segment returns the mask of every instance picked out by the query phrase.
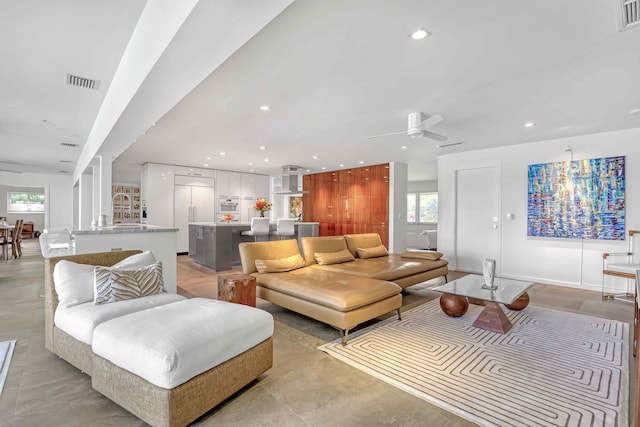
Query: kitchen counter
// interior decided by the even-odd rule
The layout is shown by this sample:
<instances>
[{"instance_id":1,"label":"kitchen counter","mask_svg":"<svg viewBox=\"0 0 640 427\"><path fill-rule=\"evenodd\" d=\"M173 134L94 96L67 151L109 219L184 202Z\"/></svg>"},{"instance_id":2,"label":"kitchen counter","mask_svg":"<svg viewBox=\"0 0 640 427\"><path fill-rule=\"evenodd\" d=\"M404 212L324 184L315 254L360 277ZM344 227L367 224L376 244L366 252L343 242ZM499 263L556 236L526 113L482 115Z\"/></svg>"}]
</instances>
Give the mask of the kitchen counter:
<instances>
[{"instance_id":1,"label":"kitchen counter","mask_svg":"<svg viewBox=\"0 0 640 427\"><path fill-rule=\"evenodd\" d=\"M69 234L60 233L49 236L43 233L40 237L40 242L43 255L46 258L57 256L136 249L152 252L157 260L162 263L164 285L167 292L177 293L177 266L176 251L177 229L152 225L138 224L128 224L103 227L93 227L74 230Z\"/></svg>"},{"instance_id":2,"label":"kitchen counter","mask_svg":"<svg viewBox=\"0 0 640 427\"><path fill-rule=\"evenodd\" d=\"M191 222L189 226L189 256L198 263L219 271L230 270L233 266L240 265L239 243L255 241L251 236L242 236L242 231L250 230L250 224L238 222ZM319 222L295 222L296 235L291 238L297 239L301 248L301 238L318 236ZM273 222L270 226L270 230L275 231L277 223Z\"/></svg>"},{"instance_id":3,"label":"kitchen counter","mask_svg":"<svg viewBox=\"0 0 640 427\"><path fill-rule=\"evenodd\" d=\"M102 227L93 227L74 230L70 233L74 235L101 234L137 233L162 232L177 232L179 229L152 225L140 224L122 224L118 225L114 225Z\"/></svg>"}]
</instances>

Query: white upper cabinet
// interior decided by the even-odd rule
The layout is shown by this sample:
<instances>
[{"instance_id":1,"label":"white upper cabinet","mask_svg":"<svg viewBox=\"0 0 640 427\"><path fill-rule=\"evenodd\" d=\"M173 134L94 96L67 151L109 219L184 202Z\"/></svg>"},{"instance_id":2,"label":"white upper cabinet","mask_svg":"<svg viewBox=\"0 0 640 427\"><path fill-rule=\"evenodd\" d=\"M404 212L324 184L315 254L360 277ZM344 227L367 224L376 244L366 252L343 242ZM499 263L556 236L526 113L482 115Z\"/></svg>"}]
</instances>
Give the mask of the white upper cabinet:
<instances>
[{"instance_id":1,"label":"white upper cabinet","mask_svg":"<svg viewBox=\"0 0 640 427\"><path fill-rule=\"evenodd\" d=\"M255 175L255 198L264 198L269 200L270 192L270 180L269 176L265 175Z\"/></svg>"},{"instance_id":2,"label":"white upper cabinet","mask_svg":"<svg viewBox=\"0 0 640 427\"><path fill-rule=\"evenodd\" d=\"M229 178L230 172L226 171L216 170L215 173L215 184L216 194L218 198L226 197L230 197L229 188Z\"/></svg>"},{"instance_id":3,"label":"white upper cabinet","mask_svg":"<svg viewBox=\"0 0 640 427\"><path fill-rule=\"evenodd\" d=\"M243 173L241 175L241 193L240 195L242 199L247 200L253 200L256 196L255 191L256 177L257 176L253 174Z\"/></svg>"},{"instance_id":4,"label":"white upper cabinet","mask_svg":"<svg viewBox=\"0 0 640 427\"><path fill-rule=\"evenodd\" d=\"M229 196L240 197L242 193L242 173L238 172L229 172Z\"/></svg>"},{"instance_id":5,"label":"white upper cabinet","mask_svg":"<svg viewBox=\"0 0 640 427\"><path fill-rule=\"evenodd\" d=\"M211 169L207 169L195 168L179 166L174 166L174 171L175 175L191 176L211 178L214 178L215 171Z\"/></svg>"}]
</instances>

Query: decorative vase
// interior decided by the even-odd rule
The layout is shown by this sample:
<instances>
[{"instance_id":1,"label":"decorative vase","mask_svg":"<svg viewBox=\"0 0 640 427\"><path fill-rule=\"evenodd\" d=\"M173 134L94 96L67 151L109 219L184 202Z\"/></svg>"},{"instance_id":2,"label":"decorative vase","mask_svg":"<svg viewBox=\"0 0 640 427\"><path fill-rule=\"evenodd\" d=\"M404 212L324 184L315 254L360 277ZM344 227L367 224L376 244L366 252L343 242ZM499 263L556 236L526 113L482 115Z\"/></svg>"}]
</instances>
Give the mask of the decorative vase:
<instances>
[{"instance_id":1,"label":"decorative vase","mask_svg":"<svg viewBox=\"0 0 640 427\"><path fill-rule=\"evenodd\" d=\"M496 262L492 259L485 259L482 264L483 268L483 275L485 283L482 287L485 289L496 289L498 286L494 286L495 270L495 266Z\"/></svg>"},{"instance_id":2,"label":"decorative vase","mask_svg":"<svg viewBox=\"0 0 640 427\"><path fill-rule=\"evenodd\" d=\"M264 217L265 215L264 216L264 211L261 210L260 213L260 217Z\"/></svg>"}]
</instances>

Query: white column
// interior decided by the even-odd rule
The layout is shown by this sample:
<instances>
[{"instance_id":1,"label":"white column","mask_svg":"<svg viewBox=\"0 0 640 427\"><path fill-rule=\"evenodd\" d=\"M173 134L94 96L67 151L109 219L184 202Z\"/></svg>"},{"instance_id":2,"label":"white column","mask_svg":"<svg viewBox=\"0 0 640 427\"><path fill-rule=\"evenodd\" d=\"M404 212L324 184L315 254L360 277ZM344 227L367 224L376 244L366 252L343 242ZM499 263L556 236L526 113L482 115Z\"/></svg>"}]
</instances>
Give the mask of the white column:
<instances>
[{"instance_id":1,"label":"white column","mask_svg":"<svg viewBox=\"0 0 640 427\"><path fill-rule=\"evenodd\" d=\"M100 204L99 208L100 214L107 215L108 223L113 223L112 190L112 159L108 156L97 156L99 167L99 196Z\"/></svg>"},{"instance_id":2,"label":"white column","mask_svg":"<svg viewBox=\"0 0 640 427\"><path fill-rule=\"evenodd\" d=\"M390 162L389 177L389 252L400 253L406 250L406 236L407 200L408 178L408 165L404 163Z\"/></svg>"}]
</instances>

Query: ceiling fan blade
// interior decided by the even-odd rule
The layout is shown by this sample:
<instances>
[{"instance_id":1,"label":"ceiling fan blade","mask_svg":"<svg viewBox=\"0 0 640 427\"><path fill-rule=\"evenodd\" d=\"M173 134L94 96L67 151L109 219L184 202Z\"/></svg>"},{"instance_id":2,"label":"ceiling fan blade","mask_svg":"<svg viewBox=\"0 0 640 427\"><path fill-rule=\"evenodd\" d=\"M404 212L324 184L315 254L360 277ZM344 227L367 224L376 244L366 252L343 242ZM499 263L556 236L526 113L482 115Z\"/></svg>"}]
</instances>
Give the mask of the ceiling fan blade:
<instances>
[{"instance_id":1,"label":"ceiling fan blade","mask_svg":"<svg viewBox=\"0 0 640 427\"><path fill-rule=\"evenodd\" d=\"M446 136L432 132L425 130L423 130L423 134L425 137L439 141L446 141L448 138Z\"/></svg>"},{"instance_id":2,"label":"ceiling fan blade","mask_svg":"<svg viewBox=\"0 0 640 427\"><path fill-rule=\"evenodd\" d=\"M417 127L420 129L424 130L441 122L444 120L444 117L436 114L431 116L420 123Z\"/></svg>"},{"instance_id":3,"label":"ceiling fan blade","mask_svg":"<svg viewBox=\"0 0 640 427\"><path fill-rule=\"evenodd\" d=\"M407 131L402 131L400 132L396 132L384 134L375 135L371 136L366 136L365 139L370 139L380 137L395 135L402 134L407 134Z\"/></svg>"}]
</instances>

